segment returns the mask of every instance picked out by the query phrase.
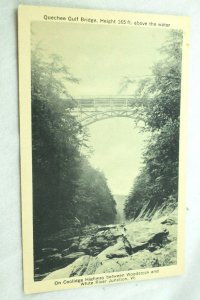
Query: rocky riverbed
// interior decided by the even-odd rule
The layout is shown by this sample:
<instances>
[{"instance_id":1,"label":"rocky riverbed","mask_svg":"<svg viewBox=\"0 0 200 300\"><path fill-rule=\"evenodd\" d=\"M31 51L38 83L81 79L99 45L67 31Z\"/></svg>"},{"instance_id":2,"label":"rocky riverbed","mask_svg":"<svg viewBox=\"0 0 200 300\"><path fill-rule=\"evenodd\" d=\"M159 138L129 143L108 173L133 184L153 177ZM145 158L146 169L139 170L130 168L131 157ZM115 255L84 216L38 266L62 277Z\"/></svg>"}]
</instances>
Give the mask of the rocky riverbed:
<instances>
[{"instance_id":1,"label":"rocky riverbed","mask_svg":"<svg viewBox=\"0 0 200 300\"><path fill-rule=\"evenodd\" d=\"M35 280L39 280L58 279L58 278L114 272L138 269L152 267L167 266L176 264L177 227L177 221L176 210L173 213L168 216L162 217L158 219L147 221L138 220L137 222L131 222L128 224L122 224L103 226L91 226L84 229L81 234L72 238L66 238L63 231L59 236L59 248L49 247L42 249L43 256L35 261Z\"/></svg>"}]
</instances>

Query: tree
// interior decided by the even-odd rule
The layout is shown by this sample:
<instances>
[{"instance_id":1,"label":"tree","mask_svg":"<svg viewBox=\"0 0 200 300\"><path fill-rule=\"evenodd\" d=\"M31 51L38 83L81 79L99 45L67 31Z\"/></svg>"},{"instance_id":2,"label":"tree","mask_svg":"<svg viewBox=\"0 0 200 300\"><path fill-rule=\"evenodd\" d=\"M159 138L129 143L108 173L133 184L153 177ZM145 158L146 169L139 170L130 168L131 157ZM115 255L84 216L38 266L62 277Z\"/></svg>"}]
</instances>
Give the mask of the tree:
<instances>
[{"instance_id":1,"label":"tree","mask_svg":"<svg viewBox=\"0 0 200 300\"><path fill-rule=\"evenodd\" d=\"M72 200L75 192L76 182L79 176L81 158L79 150L82 144L84 137L82 126L76 120L71 113L73 106L73 102L66 89L66 83L69 81L76 83L79 81L72 76L68 69L57 55L51 55L45 59L41 48L35 48L32 53L31 76L31 91L32 113L32 148L33 170L33 204L34 226L34 234L35 238L43 236L47 233L55 231L63 227L64 223L74 214L74 204Z\"/></svg>"},{"instance_id":2,"label":"tree","mask_svg":"<svg viewBox=\"0 0 200 300\"><path fill-rule=\"evenodd\" d=\"M179 125L181 86L182 36L182 32L178 31L172 31L167 42L160 50L165 58L153 66L152 73L152 77L141 81L135 95L137 100L134 104L135 108L136 119L138 123L142 121L142 130L150 132L150 136L146 150L143 154L143 166L140 174L136 180L135 184L126 202L125 213L127 218L135 218L138 214L140 210L146 206L146 213L151 211L157 207L161 207L169 202L173 199L174 203L174 208L177 204L178 184L179 141Z\"/></svg>"},{"instance_id":3,"label":"tree","mask_svg":"<svg viewBox=\"0 0 200 300\"><path fill-rule=\"evenodd\" d=\"M92 223L95 224L107 224L114 223L116 215L116 204L114 199L108 187L106 179L103 173L91 167L88 161L84 157L82 160L82 171L80 175L80 179L79 179L75 197L76 198L77 216L83 225L88 225Z\"/></svg>"}]
</instances>

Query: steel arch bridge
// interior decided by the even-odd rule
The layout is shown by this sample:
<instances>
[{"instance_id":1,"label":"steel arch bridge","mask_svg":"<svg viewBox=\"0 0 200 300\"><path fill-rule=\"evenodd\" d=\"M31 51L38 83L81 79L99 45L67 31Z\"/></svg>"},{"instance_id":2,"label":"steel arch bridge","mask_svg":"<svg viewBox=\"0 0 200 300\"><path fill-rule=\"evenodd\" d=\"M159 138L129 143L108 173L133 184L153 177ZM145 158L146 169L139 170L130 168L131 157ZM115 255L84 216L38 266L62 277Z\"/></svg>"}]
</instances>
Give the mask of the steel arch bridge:
<instances>
[{"instance_id":1,"label":"steel arch bridge","mask_svg":"<svg viewBox=\"0 0 200 300\"><path fill-rule=\"evenodd\" d=\"M98 121L110 118L119 117L130 118L134 119L133 97L129 96L123 96L119 95L115 96L108 95L106 96L98 96L80 97L74 99L75 106L73 111L73 115L77 117L83 126L87 126Z\"/></svg>"}]
</instances>

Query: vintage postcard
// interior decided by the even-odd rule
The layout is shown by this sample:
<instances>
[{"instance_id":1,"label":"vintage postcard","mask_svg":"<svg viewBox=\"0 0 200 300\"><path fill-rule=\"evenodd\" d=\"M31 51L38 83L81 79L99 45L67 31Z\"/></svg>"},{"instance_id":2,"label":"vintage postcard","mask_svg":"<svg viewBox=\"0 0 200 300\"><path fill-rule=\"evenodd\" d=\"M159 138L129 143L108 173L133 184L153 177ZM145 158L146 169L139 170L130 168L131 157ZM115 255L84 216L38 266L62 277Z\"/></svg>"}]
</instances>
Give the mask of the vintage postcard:
<instances>
[{"instance_id":1,"label":"vintage postcard","mask_svg":"<svg viewBox=\"0 0 200 300\"><path fill-rule=\"evenodd\" d=\"M25 6L21 5L18 12L19 24L19 78L22 218L24 288L26 293L30 293L141 280L180 275L184 269L185 164L189 33L189 21L188 17L77 9Z\"/></svg>"}]
</instances>

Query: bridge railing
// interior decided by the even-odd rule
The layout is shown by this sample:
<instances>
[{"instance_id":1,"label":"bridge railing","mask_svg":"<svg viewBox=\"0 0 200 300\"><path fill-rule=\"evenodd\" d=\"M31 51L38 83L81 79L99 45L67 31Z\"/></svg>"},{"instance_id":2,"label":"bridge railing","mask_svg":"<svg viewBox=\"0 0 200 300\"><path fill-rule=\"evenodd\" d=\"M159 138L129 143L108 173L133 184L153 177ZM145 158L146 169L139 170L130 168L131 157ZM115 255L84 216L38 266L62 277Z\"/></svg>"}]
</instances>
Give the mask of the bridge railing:
<instances>
[{"instance_id":1,"label":"bridge railing","mask_svg":"<svg viewBox=\"0 0 200 300\"><path fill-rule=\"evenodd\" d=\"M100 107L124 107L131 106L133 99L129 98L116 98L112 99L108 98L94 98L92 99L75 99L76 102L78 107L83 108Z\"/></svg>"}]
</instances>

